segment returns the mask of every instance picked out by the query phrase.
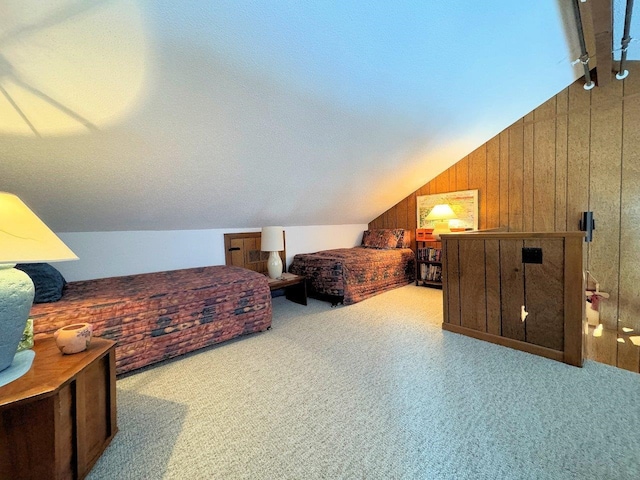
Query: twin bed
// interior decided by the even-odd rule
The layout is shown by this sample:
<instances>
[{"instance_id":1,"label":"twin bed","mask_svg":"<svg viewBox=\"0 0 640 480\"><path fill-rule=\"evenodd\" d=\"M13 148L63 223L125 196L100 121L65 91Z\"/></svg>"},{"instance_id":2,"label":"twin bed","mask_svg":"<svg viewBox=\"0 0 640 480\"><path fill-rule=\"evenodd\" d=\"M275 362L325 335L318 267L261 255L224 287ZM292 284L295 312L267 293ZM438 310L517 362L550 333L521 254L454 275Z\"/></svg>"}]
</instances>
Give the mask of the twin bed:
<instances>
[{"instance_id":1,"label":"twin bed","mask_svg":"<svg viewBox=\"0 0 640 480\"><path fill-rule=\"evenodd\" d=\"M415 253L409 248L410 242L408 231L401 229L381 229L379 230L368 230L364 232L361 246L355 247L321 251L313 253L295 255L288 272L306 277L309 295L328 300L334 305L340 303L350 305L388 290L405 285L415 280Z\"/></svg>"},{"instance_id":2,"label":"twin bed","mask_svg":"<svg viewBox=\"0 0 640 480\"><path fill-rule=\"evenodd\" d=\"M35 304L31 311L36 339L52 334L61 327L76 323L92 323L94 335L116 341L116 372L120 374L211 345L270 328L272 317L271 293L267 277L263 274L236 266L213 266L74 282L67 284L59 301ZM365 232L361 246L296 255L289 272L304 276L311 295L350 305L387 290L408 284L414 280L415 270L414 252L408 248L409 239L404 230L374 230Z\"/></svg>"},{"instance_id":3,"label":"twin bed","mask_svg":"<svg viewBox=\"0 0 640 480\"><path fill-rule=\"evenodd\" d=\"M61 298L58 302L34 304L31 311L36 339L52 334L60 327L76 323L92 323L94 335L116 341L116 373L120 374L240 336L269 329L272 318L271 294L266 277L259 273L233 266L204 267L74 282L68 283Z\"/></svg>"}]
</instances>

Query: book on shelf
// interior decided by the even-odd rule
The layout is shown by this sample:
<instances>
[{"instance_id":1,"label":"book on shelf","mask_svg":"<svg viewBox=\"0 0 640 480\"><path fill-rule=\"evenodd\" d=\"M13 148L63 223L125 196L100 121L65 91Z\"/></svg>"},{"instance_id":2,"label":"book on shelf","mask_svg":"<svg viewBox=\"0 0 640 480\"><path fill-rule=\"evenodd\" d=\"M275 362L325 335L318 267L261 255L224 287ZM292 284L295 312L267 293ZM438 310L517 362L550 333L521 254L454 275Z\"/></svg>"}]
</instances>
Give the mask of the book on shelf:
<instances>
[{"instance_id":1,"label":"book on shelf","mask_svg":"<svg viewBox=\"0 0 640 480\"><path fill-rule=\"evenodd\" d=\"M420 264L420 277L422 281L438 282L442 282L442 268L440 265L436 265Z\"/></svg>"},{"instance_id":2,"label":"book on shelf","mask_svg":"<svg viewBox=\"0 0 640 480\"><path fill-rule=\"evenodd\" d=\"M440 262L441 260L442 249L430 247L424 248L417 248L417 257L419 261L425 261Z\"/></svg>"}]
</instances>

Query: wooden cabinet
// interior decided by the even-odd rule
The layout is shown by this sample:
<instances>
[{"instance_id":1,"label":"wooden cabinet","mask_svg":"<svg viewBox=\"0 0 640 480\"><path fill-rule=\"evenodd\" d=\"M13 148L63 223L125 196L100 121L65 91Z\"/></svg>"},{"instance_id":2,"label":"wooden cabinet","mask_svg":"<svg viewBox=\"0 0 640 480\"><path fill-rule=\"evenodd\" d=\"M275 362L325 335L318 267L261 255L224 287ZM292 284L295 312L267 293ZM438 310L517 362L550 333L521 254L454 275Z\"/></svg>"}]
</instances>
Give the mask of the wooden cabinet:
<instances>
[{"instance_id":1,"label":"wooden cabinet","mask_svg":"<svg viewBox=\"0 0 640 480\"><path fill-rule=\"evenodd\" d=\"M115 342L95 337L86 351L72 355L61 355L52 337L45 339L36 341L34 348L36 354L31 369L22 377L0 388L0 479L69 479L84 478L117 432L116 415L115 358Z\"/></svg>"},{"instance_id":2,"label":"wooden cabinet","mask_svg":"<svg viewBox=\"0 0 640 480\"><path fill-rule=\"evenodd\" d=\"M475 233L442 235L443 257L444 329L540 355L580 367L583 361L584 327L584 293L582 268L584 232L524 233Z\"/></svg>"},{"instance_id":3,"label":"wooden cabinet","mask_svg":"<svg viewBox=\"0 0 640 480\"><path fill-rule=\"evenodd\" d=\"M261 273L267 274L267 261L269 256L269 252L261 251L261 231L257 232L249 232L228 234L224 234L225 256L225 264L241 267ZM279 253L283 264L283 269L286 273L286 238L285 241L285 249Z\"/></svg>"},{"instance_id":4,"label":"wooden cabinet","mask_svg":"<svg viewBox=\"0 0 640 480\"><path fill-rule=\"evenodd\" d=\"M416 241L416 285L420 285L433 288L442 288L442 244L438 241Z\"/></svg>"}]
</instances>

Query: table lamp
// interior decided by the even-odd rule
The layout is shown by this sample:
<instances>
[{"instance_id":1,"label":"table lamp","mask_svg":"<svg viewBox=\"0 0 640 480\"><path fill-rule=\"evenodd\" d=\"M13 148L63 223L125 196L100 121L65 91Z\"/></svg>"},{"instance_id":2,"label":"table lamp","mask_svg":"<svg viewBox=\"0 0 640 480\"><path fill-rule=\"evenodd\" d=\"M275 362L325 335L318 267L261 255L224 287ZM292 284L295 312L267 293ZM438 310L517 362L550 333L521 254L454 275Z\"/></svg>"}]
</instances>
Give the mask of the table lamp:
<instances>
[{"instance_id":1,"label":"table lamp","mask_svg":"<svg viewBox=\"0 0 640 480\"><path fill-rule=\"evenodd\" d=\"M451 208L448 204L439 204L434 206L425 219L435 222L435 227L432 233L433 237L437 240L440 240L440 233L450 233L449 220L457 217Z\"/></svg>"},{"instance_id":2,"label":"table lamp","mask_svg":"<svg viewBox=\"0 0 640 480\"><path fill-rule=\"evenodd\" d=\"M279 226L262 227L261 246L261 250L270 252L267 263L268 273L269 277L273 279L278 278L282 275L283 267L279 252L284 250L284 244L283 227Z\"/></svg>"},{"instance_id":3,"label":"table lamp","mask_svg":"<svg viewBox=\"0 0 640 480\"><path fill-rule=\"evenodd\" d=\"M11 193L0 192L0 371L7 369L11 365L26 325L34 297L35 288L30 277L22 271L14 268L16 263L35 263L74 260L78 258L19 198Z\"/></svg>"}]
</instances>

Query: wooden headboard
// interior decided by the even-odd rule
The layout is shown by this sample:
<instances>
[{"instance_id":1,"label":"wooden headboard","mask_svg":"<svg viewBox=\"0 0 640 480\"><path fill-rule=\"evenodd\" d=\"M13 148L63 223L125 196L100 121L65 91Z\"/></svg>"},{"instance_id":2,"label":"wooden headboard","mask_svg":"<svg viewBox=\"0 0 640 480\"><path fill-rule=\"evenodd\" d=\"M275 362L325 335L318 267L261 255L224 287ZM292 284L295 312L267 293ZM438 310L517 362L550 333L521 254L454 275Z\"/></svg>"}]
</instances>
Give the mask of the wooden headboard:
<instances>
[{"instance_id":1,"label":"wooden headboard","mask_svg":"<svg viewBox=\"0 0 640 480\"><path fill-rule=\"evenodd\" d=\"M270 252L264 252L260 250L261 244L261 232L249 232L243 233L224 234L225 256L225 264L242 267L261 273L267 273L267 260ZM285 272L287 271L286 264L286 236L285 238L285 250L281 251L280 254Z\"/></svg>"}]
</instances>

